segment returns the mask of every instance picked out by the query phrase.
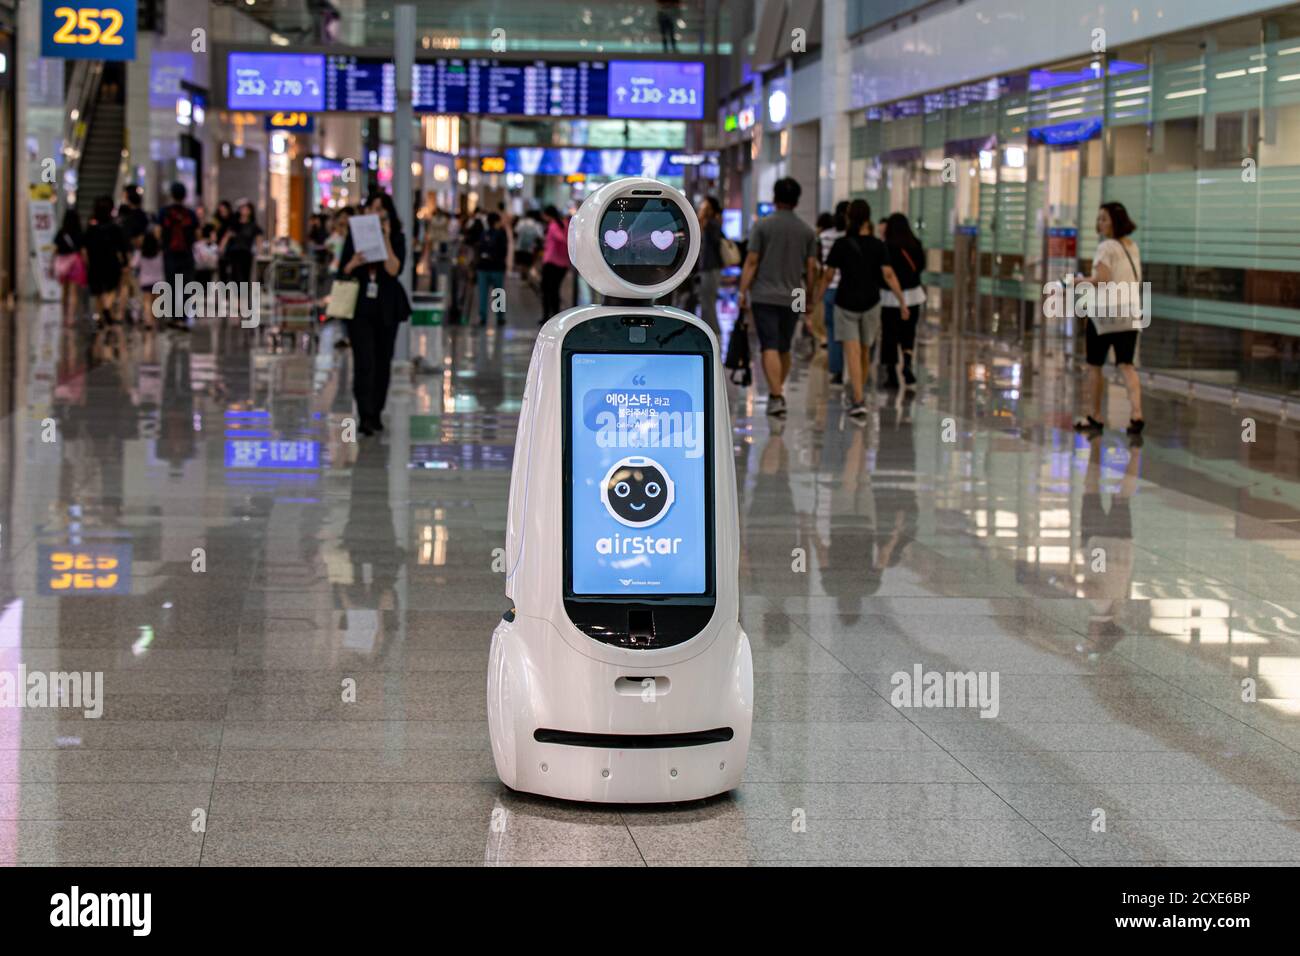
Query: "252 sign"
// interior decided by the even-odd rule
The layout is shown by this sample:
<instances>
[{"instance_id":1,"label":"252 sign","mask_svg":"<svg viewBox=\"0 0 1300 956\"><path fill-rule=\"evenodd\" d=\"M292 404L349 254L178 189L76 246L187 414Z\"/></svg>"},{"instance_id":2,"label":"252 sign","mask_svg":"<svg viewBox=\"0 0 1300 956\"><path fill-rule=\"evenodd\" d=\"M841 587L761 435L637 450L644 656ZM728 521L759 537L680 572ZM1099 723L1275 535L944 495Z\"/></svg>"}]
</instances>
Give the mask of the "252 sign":
<instances>
[{"instance_id":1,"label":"252 sign","mask_svg":"<svg viewBox=\"0 0 1300 956\"><path fill-rule=\"evenodd\" d=\"M131 60L135 59L137 0L90 0L94 5L83 6L73 0L42 0L41 53L42 57L109 60Z\"/></svg>"}]
</instances>

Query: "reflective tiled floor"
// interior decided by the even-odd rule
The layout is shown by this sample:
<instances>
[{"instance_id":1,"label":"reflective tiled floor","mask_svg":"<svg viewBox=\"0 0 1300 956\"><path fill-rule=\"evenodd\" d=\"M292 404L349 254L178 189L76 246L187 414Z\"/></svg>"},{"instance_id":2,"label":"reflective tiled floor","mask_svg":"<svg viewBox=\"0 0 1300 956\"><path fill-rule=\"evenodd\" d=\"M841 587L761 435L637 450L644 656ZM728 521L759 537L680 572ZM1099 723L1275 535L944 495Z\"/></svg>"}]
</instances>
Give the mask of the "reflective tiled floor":
<instances>
[{"instance_id":1,"label":"reflective tiled floor","mask_svg":"<svg viewBox=\"0 0 1300 956\"><path fill-rule=\"evenodd\" d=\"M1076 386L1059 343L1035 341L1020 349L932 334L923 349L923 383L915 395L882 397L865 427L848 420L819 360L796 367L789 420L774 426L757 397L736 394L732 411L742 512L742 621L753 642L756 685L754 740L743 787L703 804L655 808L570 805L512 794L497 783L488 747L484 687L489 636L506 602L492 552L502 544L514 427L536 316L531 304L504 329L451 331L444 371L392 393L384 436L346 443L348 352L314 354L205 323L189 334L99 334L61 327L57 308L22 307L5 381L14 388L0 449L0 671L103 671L103 718L66 708L0 708L0 863L842 863L1268 863L1300 861L1300 440L1295 429L1259 421L1254 442L1242 442L1241 412L1150 397L1144 448L1113 432L1091 443L1068 430ZM997 716L970 708L894 707L894 674L916 669L997 676ZM1122 390L1110 395L1110 419L1127 420Z\"/></svg>"}]
</instances>

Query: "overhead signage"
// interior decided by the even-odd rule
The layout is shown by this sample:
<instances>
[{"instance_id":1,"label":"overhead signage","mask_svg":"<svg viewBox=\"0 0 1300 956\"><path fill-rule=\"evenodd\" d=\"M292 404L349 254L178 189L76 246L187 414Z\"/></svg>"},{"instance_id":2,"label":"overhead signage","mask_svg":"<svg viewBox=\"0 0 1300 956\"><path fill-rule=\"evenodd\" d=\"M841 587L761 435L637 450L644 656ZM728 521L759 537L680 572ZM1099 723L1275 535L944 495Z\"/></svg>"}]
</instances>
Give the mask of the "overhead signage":
<instances>
[{"instance_id":1,"label":"overhead signage","mask_svg":"<svg viewBox=\"0 0 1300 956\"><path fill-rule=\"evenodd\" d=\"M609 115L617 117L695 120L703 119L705 64L697 62L611 61L609 73Z\"/></svg>"},{"instance_id":2,"label":"overhead signage","mask_svg":"<svg viewBox=\"0 0 1300 956\"><path fill-rule=\"evenodd\" d=\"M41 19L41 57L52 58L127 61L136 59L137 0L93 0L94 6L61 0L42 0Z\"/></svg>"},{"instance_id":3,"label":"overhead signage","mask_svg":"<svg viewBox=\"0 0 1300 956\"><path fill-rule=\"evenodd\" d=\"M312 114L300 111L277 111L267 116L265 120L265 129L269 132L282 131L308 133L314 131L314 118Z\"/></svg>"},{"instance_id":4,"label":"overhead signage","mask_svg":"<svg viewBox=\"0 0 1300 956\"><path fill-rule=\"evenodd\" d=\"M320 111L324 109L324 54L230 53L227 62L227 107L231 109Z\"/></svg>"},{"instance_id":5,"label":"overhead signage","mask_svg":"<svg viewBox=\"0 0 1300 956\"><path fill-rule=\"evenodd\" d=\"M653 178L682 175L688 166L704 167L717 162L717 153L687 154L656 150L587 149L575 148L515 147L505 150L505 172L532 175L559 175L568 176L578 174L612 177L619 176L647 176Z\"/></svg>"},{"instance_id":6,"label":"overhead signage","mask_svg":"<svg viewBox=\"0 0 1300 956\"><path fill-rule=\"evenodd\" d=\"M445 114L551 116L672 120L694 120L703 118L705 66L702 62L623 61L512 61L452 57L413 64L412 101L415 111ZM396 108L395 68L391 60L334 54L299 54L272 52L231 52L227 58L228 109L390 113Z\"/></svg>"}]
</instances>

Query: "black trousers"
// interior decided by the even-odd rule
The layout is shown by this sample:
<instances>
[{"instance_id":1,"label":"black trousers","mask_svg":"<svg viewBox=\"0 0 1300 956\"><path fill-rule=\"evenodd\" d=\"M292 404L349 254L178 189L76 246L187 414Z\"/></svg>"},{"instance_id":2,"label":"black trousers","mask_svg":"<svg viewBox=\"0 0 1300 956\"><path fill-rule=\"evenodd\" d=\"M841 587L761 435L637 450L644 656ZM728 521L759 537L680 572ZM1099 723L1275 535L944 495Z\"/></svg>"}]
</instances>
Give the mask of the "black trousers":
<instances>
[{"instance_id":1,"label":"black trousers","mask_svg":"<svg viewBox=\"0 0 1300 956\"><path fill-rule=\"evenodd\" d=\"M226 271L227 281L231 281L245 283L251 281L253 268L253 253L248 250L228 250L226 256Z\"/></svg>"},{"instance_id":2,"label":"black trousers","mask_svg":"<svg viewBox=\"0 0 1300 956\"><path fill-rule=\"evenodd\" d=\"M347 323L353 363L353 392L360 424L364 426L378 421L385 406L390 382L391 365L399 323L373 315L361 315Z\"/></svg>"},{"instance_id":3,"label":"black trousers","mask_svg":"<svg viewBox=\"0 0 1300 956\"><path fill-rule=\"evenodd\" d=\"M879 363L889 369L895 367L899 360L898 352L900 348L905 352L913 352L920 306L911 306L910 311L910 319L903 321L900 308L882 307L882 336Z\"/></svg>"},{"instance_id":4,"label":"black trousers","mask_svg":"<svg viewBox=\"0 0 1300 956\"><path fill-rule=\"evenodd\" d=\"M544 264L542 270L542 290L543 318L547 320L561 311L560 299L562 284L569 271L566 267L553 264Z\"/></svg>"}]
</instances>

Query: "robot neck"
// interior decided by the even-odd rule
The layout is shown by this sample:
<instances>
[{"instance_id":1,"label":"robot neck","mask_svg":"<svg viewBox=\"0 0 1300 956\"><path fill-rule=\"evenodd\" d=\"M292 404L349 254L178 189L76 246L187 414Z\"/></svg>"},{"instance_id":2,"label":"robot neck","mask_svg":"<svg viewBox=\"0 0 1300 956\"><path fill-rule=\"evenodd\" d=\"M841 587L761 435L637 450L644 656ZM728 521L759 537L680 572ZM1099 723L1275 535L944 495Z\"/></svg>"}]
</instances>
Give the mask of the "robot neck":
<instances>
[{"instance_id":1,"label":"robot neck","mask_svg":"<svg viewBox=\"0 0 1300 956\"><path fill-rule=\"evenodd\" d=\"M603 296L603 304L607 306L642 307L650 307L655 304L655 300L648 298L628 298L613 296Z\"/></svg>"}]
</instances>

